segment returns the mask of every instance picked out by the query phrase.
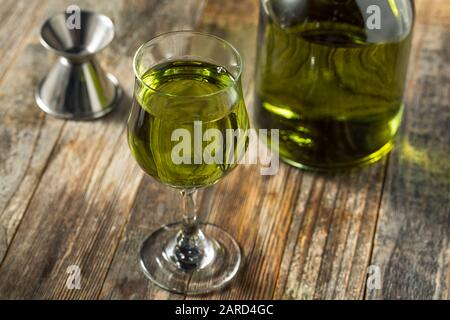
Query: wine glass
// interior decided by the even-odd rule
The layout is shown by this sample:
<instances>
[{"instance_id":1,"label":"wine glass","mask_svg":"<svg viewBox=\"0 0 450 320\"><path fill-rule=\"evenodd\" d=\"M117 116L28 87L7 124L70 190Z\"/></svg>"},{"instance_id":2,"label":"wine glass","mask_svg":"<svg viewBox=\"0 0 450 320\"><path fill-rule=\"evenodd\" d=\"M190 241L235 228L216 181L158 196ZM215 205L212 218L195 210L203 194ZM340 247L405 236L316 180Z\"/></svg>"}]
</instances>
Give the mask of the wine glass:
<instances>
[{"instance_id":1,"label":"wine glass","mask_svg":"<svg viewBox=\"0 0 450 320\"><path fill-rule=\"evenodd\" d=\"M189 31L177 31L158 36L140 47L134 57L135 86L133 103L128 122L128 142L133 156L144 171L160 182L178 190L182 196L183 220L162 227L150 235L143 243L140 253L141 265L147 277L159 286L172 292L187 294L207 292L224 286L235 276L240 266L241 256L239 245L227 232L217 226L197 221L194 193L200 188L214 184L236 167L247 148L249 123L241 86L242 60L236 49L227 42L215 36Z\"/></svg>"}]
</instances>

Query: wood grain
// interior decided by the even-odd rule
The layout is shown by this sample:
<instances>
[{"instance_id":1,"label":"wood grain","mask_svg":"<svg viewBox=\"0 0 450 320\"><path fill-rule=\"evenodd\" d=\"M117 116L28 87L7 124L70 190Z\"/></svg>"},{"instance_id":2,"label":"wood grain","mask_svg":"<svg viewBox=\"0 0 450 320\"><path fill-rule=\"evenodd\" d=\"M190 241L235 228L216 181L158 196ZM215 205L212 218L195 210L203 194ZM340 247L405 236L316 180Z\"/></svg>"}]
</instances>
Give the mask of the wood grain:
<instances>
[{"instance_id":1,"label":"wood grain","mask_svg":"<svg viewBox=\"0 0 450 320\"><path fill-rule=\"evenodd\" d=\"M274 298L291 299L359 299L363 297L365 282L365 276L371 252L371 246L376 224L380 197L382 192L385 161L374 166L362 169L357 169L344 175L330 176L318 176L310 174L304 174L300 197L297 203L294 219L288 237L288 244L285 250L276 292Z\"/></svg>"},{"instance_id":2,"label":"wood grain","mask_svg":"<svg viewBox=\"0 0 450 320\"><path fill-rule=\"evenodd\" d=\"M447 0L430 2L422 1L418 7L419 22L416 27L415 53L410 70L410 82L406 102L407 109L397 147L391 156L387 173L385 190L380 211L380 219L374 246L374 252L371 263L380 267L382 280L381 289L366 292L369 299L448 299L450 287L450 248L449 244L450 230L450 68L450 37L447 27L435 22L436 17L450 17L450 4Z\"/></svg>"},{"instance_id":3,"label":"wood grain","mask_svg":"<svg viewBox=\"0 0 450 320\"><path fill-rule=\"evenodd\" d=\"M36 26L32 33L18 37L18 43L26 35L29 41L12 64L7 66L13 60L5 56L1 57L4 68L9 70L0 83L0 150L0 245L0 263L2 262L9 245L33 195L61 130L63 123L52 118L48 118L35 106L34 89L41 75L48 69L50 61L36 38ZM28 11L22 12L24 20L31 21L36 20ZM2 32L1 38L6 46L7 39ZM37 7L36 3L30 3L30 7ZM5 24L5 32L9 32L9 27ZM19 4L18 8L22 8L24 4ZM36 15L40 14L41 10L37 10ZM26 28L21 31L29 33ZM17 23L22 23L19 18Z\"/></svg>"},{"instance_id":4,"label":"wood grain","mask_svg":"<svg viewBox=\"0 0 450 320\"><path fill-rule=\"evenodd\" d=\"M24 43L29 36L33 26L35 25L40 14L40 8L45 4L45 0L41 1L17 0L1 0L0 3L0 58L0 81L7 70L18 54L23 48Z\"/></svg>"}]
</instances>

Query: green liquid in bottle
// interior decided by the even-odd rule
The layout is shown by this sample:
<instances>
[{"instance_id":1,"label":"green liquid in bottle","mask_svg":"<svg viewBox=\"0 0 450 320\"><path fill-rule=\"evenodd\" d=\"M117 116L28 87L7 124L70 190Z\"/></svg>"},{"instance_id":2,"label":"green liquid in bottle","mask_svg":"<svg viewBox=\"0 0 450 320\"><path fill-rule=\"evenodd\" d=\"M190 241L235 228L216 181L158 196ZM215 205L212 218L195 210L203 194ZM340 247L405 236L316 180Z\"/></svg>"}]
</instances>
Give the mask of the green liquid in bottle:
<instances>
[{"instance_id":1,"label":"green liquid in bottle","mask_svg":"<svg viewBox=\"0 0 450 320\"><path fill-rule=\"evenodd\" d=\"M161 182L170 186L183 189L203 187L215 183L237 165L237 159L226 161L227 153L223 152L224 161L217 163L206 163L203 158L201 163L196 163L195 158L203 155L195 154L197 150L201 152L212 143L223 143L215 149L227 150L225 137L222 141L202 141L201 149L194 148L195 122L201 121L200 133L202 137L207 129L218 129L226 138L226 130L249 129L248 117L240 88L235 82L232 75L223 67L199 61L174 61L158 65L148 71L141 77L142 83L138 81L135 90L135 97L128 124L128 141L133 155L144 171ZM179 144L180 140L172 141L172 133L178 129L186 129L190 134L191 139L189 153L183 155L190 163L175 164L171 154L175 146ZM247 142L241 139L233 144L235 151Z\"/></svg>"},{"instance_id":2,"label":"green liquid in bottle","mask_svg":"<svg viewBox=\"0 0 450 320\"><path fill-rule=\"evenodd\" d=\"M256 95L256 115L259 128L280 129L279 153L282 158L296 166L322 170L337 169L368 164L378 160L391 150L393 139L400 125L403 109L402 101L411 40L411 29L404 35L397 29L399 36L386 42L370 40L362 20L356 23L320 21L294 24L282 27L271 18L260 24L260 41L261 49L257 66ZM313 12L326 13L317 9Z\"/></svg>"}]
</instances>

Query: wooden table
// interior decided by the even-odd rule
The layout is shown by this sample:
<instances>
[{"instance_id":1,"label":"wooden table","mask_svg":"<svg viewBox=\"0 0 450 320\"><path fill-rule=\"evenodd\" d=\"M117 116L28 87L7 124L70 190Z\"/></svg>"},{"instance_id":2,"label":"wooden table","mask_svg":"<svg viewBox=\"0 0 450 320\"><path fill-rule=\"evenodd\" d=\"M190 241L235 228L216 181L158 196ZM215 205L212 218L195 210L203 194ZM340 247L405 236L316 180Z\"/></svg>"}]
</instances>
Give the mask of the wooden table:
<instances>
[{"instance_id":1,"label":"wooden table","mask_svg":"<svg viewBox=\"0 0 450 320\"><path fill-rule=\"evenodd\" d=\"M63 0L0 0L0 298L112 299L179 299L192 298L166 293L151 284L140 270L138 252L140 244L153 229L179 217L177 194L143 174L130 155L125 139L126 121L133 87L132 56L140 44L165 30L196 29L223 36L237 46L245 61L244 86L248 108L253 109L252 89L258 10L258 0L171 0L166 1L146 0L85 1ZM450 157L450 1L446 0L416 1L418 14L406 97L407 111L394 153L375 165L343 174L323 175L301 171L283 164L276 176L260 176L258 166L242 166L216 186L205 190L200 196L202 218L228 229L239 242L245 254L245 263L238 279L223 291L199 297L217 299L323 299L391 299L402 298L447 299L449 295ZM38 29L44 19L74 3L109 15L116 22L117 36L113 44L99 55L102 65L119 78L126 94L117 111L101 120L89 122L62 121L46 115L37 108L34 98L34 90L40 78L45 75L54 59L38 42ZM68 290L68 268L74 264L81 269L81 289ZM367 271L380 270L381 289L366 288Z\"/></svg>"}]
</instances>

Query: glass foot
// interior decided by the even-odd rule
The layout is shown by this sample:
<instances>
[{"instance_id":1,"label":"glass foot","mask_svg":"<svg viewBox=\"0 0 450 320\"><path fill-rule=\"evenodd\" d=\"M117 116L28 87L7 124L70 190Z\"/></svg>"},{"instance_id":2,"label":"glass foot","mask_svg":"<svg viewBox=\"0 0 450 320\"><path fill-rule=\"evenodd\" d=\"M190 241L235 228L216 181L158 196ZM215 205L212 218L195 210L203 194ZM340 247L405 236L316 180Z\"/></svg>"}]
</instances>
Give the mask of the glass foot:
<instances>
[{"instance_id":1,"label":"glass foot","mask_svg":"<svg viewBox=\"0 0 450 320\"><path fill-rule=\"evenodd\" d=\"M238 244L226 231L212 224L197 224L199 230L195 232L195 236L186 240L180 230L184 229L182 223L175 223L164 226L153 233L144 241L140 253L140 262L146 276L158 286L172 292L184 294L200 294L221 288L230 282L236 274L239 268L241 260L241 252Z\"/></svg>"}]
</instances>

